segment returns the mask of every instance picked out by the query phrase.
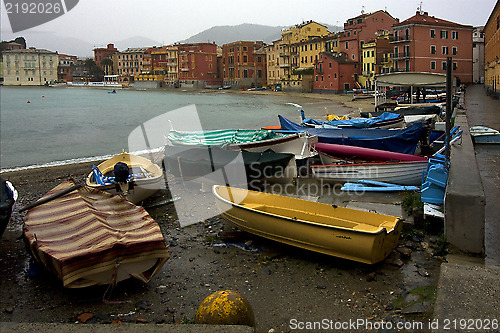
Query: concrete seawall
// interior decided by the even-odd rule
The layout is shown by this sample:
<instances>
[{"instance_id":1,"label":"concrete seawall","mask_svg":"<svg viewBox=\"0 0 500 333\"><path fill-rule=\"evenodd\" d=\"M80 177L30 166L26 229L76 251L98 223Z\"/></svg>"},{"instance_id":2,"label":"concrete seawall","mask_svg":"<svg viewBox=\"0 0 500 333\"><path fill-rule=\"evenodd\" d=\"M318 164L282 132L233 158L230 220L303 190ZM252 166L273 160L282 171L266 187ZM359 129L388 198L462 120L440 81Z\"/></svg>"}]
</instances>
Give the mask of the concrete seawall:
<instances>
[{"instance_id":1,"label":"concrete seawall","mask_svg":"<svg viewBox=\"0 0 500 333\"><path fill-rule=\"evenodd\" d=\"M455 126L459 126L463 131L461 145L454 145L451 150L449 177L446 189L445 200L445 231L448 242L455 247L467 253L476 254L485 254L484 242L485 236L484 230L485 228L485 195L476 159L473 142L470 135L469 126L465 113L461 112L456 117L455 122Z\"/></svg>"}]
</instances>

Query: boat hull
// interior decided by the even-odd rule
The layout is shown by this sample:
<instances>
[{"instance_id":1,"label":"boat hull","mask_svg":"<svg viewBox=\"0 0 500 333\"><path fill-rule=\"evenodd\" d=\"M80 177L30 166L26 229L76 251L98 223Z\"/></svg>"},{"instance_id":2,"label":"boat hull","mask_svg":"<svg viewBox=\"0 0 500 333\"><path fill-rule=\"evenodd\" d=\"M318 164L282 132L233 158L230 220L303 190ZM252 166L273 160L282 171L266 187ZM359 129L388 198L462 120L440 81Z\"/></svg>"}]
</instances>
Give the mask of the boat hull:
<instances>
[{"instance_id":1,"label":"boat hull","mask_svg":"<svg viewBox=\"0 0 500 333\"><path fill-rule=\"evenodd\" d=\"M470 128L470 131L473 142L479 144L496 144L500 143L500 132L494 129L483 126L476 126Z\"/></svg>"},{"instance_id":2,"label":"boat hull","mask_svg":"<svg viewBox=\"0 0 500 333\"><path fill-rule=\"evenodd\" d=\"M405 162L364 163L354 164L324 165L318 166L311 166L314 177L326 181L337 183L349 182L363 180L370 180L403 185L421 185L422 179L422 173L427 169L428 161L407 161Z\"/></svg>"},{"instance_id":3,"label":"boat hull","mask_svg":"<svg viewBox=\"0 0 500 333\"><path fill-rule=\"evenodd\" d=\"M93 172L90 172L86 180L86 185L90 187L103 190L106 189L110 194L123 194L127 200L135 204L140 203L157 192L160 189L165 187L163 173L162 169L157 165L153 163L148 159L140 156L123 152L103 162L97 166L103 175L112 174L115 164L119 162L126 163L132 174L141 169L147 171L148 177L138 179L134 179L134 185L132 188L129 183L122 184L120 193L119 193L113 188L109 189L109 186L105 185L97 184L94 178Z\"/></svg>"},{"instance_id":4,"label":"boat hull","mask_svg":"<svg viewBox=\"0 0 500 333\"><path fill-rule=\"evenodd\" d=\"M392 251L395 247L401 232L402 222L396 217L361 211L282 196L222 186L214 186L213 190L218 208L224 218L242 230L279 242L305 249L333 256L369 264L373 264L384 260Z\"/></svg>"},{"instance_id":5,"label":"boat hull","mask_svg":"<svg viewBox=\"0 0 500 333\"><path fill-rule=\"evenodd\" d=\"M85 186L71 191L75 183L71 181L66 181L48 192L42 199L69 190L69 192L50 201L30 209L24 219L23 234L29 250L34 258L60 279L66 288L79 288L91 286L112 284L133 277L147 283L158 272L169 257L166 244L159 226L142 207L136 206L119 196Z\"/></svg>"},{"instance_id":6,"label":"boat hull","mask_svg":"<svg viewBox=\"0 0 500 333\"><path fill-rule=\"evenodd\" d=\"M419 156L399 153L375 149L353 146L323 143L318 143L313 147L318 151L323 152L338 157L343 156L351 159L383 161L427 161L427 158Z\"/></svg>"}]
</instances>

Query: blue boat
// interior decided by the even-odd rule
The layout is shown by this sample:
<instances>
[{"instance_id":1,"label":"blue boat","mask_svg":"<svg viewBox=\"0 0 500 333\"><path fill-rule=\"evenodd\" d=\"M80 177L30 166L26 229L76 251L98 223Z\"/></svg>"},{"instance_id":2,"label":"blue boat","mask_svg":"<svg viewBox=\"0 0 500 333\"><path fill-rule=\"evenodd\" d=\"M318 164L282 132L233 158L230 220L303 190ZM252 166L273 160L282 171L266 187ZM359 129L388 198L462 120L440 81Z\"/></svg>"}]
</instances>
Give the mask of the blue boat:
<instances>
[{"instance_id":1,"label":"blue boat","mask_svg":"<svg viewBox=\"0 0 500 333\"><path fill-rule=\"evenodd\" d=\"M318 136L318 141L326 143L339 144L391 151L406 154L414 154L419 141L424 134L423 124L420 122L415 123L404 129L367 129L347 128L339 129L313 128L302 126L287 119L281 116L278 116L282 130L297 132L306 132L310 135L314 135Z\"/></svg>"}]
</instances>

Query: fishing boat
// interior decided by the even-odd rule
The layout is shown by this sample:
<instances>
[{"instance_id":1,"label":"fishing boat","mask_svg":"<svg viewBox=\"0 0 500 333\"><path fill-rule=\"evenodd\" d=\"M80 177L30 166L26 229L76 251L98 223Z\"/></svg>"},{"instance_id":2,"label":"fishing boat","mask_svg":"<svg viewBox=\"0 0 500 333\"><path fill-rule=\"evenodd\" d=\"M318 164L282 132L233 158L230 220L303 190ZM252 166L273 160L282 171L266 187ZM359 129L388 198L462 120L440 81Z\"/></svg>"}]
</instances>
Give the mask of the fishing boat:
<instances>
[{"instance_id":1,"label":"fishing boat","mask_svg":"<svg viewBox=\"0 0 500 333\"><path fill-rule=\"evenodd\" d=\"M120 281L133 277L147 284L169 258L166 244L159 226L143 208L133 205L122 197L87 186L77 186L74 181L68 180L55 187L39 200L43 203L29 209L24 219L23 234L29 251L35 259L61 280L65 288L79 288L97 285L113 285Z\"/></svg>"},{"instance_id":2,"label":"fishing boat","mask_svg":"<svg viewBox=\"0 0 500 333\"><path fill-rule=\"evenodd\" d=\"M402 221L397 217L362 211L273 194L217 185L212 188L218 208L224 218L242 230L263 237L297 247L333 256L369 264L374 264L383 260L393 251L400 235L402 227Z\"/></svg>"},{"instance_id":3,"label":"fishing boat","mask_svg":"<svg viewBox=\"0 0 500 333\"><path fill-rule=\"evenodd\" d=\"M0 178L0 237L2 236L10 220L12 211L13 211L16 200L17 200L18 194L14 187L10 182Z\"/></svg>"},{"instance_id":4,"label":"fishing boat","mask_svg":"<svg viewBox=\"0 0 500 333\"><path fill-rule=\"evenodd\" d=\"M277 153L290 153L294 154L297 161L309 158L317 154L312 150L312 145L318 141L317 137L308 135L304 133L279 133L269 130L229 129L224 130L188 131L179 131L171 130L166 138L167 145L214 146L222 147L229 150L246 150L252 152L262 152L270 149Z\"/></svg>"},{"instance_id":5,"label":"fishing boat","mask_svg":"<svg viewBox=\"0 0 500 333\"><path fill-rule=\"evenodd\" d=\"M484 126L475 126L470 128L470 132L472 139L474 143L496 143L496 144L500 143L500 132L497 130Z\"/></svg>"},{"instance_id":6,"label":"fishing boat","mask_svg":"<svg viewBox=\"0 0 500 333\"><path fill-rule=\"evenodd\" d=\"M269 149L263 152L255 152L227 150L217 147L206 146L202 147L166 146L165 151L165 164L166 170L175 176L190 181L194 180L206 184L226 184L239 185L265 179L273 182L288 183L297 177L297 168L294 154L276 153Z\"/></svg>"},{"instance_id":7,"label":"fishing boat","mask_svg":"<svg viewBox=\"0 0 500 333\"><path fill-rule=\"evenodd\" d=\"M325 153L336 158L341 157L353 160L385 161L427 161L427 157L398 153L376 149L353 146L349 146L336 144L322 143L318 143L313 146L317 151Z\"/></svg>"},{"instance_id":8,"label":"fishing boat","mask_svg":"<svg viewBox=\"0 0 500 333\"><path fill-rule=\"evenodd\" d=\"M377 117L371 118L361 118L345 119L339 120L335 119L327 121L322 121L314 119L306 118L303 110L301 110L302 125L309 127L324 128L380 128L384 129L389 128L401 128L405 126L405 118L401 114L386 112Z\"/></svg>"},{"instance_id":9,"label":"fishing boat","mask_svg":"<svg viewBox=\"0 0 500 333\"><path fill-rule=\"evenodd\" d=\"M87 186L99 189L108 189L111 193L123 195L126 199L135 204L139 203L146 199L165 186L162 169L150 160L140 156L124 152L122 152L96 166L92 166L92 170L88 175L86 181Z\"/></svg>"},{"instance_id":10,"label":"fishing boat","mask_svg":"<svg viewBox=\"0 0 500 333\"><path fill-rule=\"evenodd\" d=\"M404 129L367 129L347 128L337 129L315 128L304 127L289 120L281 116L278 116L282 129L290 131L303 132L317 136L320 143L330 143L354 146L377 149L407 154L414 154L416 150L417 145L424 134L423 123L415 123Z\"/></svg>"},{"instance_id":11,"label":"fishing boat","mask_svg":"<svg viewBox=\"0 0 500 333\"><path fill-rule=\"evenodd\" d=\"M320 180L337 183L349 182L363 180L368 180L391 183L402 185L421 185L422 178L422 174L427 168L428 160L423 161L401 161L375 162L344 164L320 165L311 166L312 175Z\"/></svg>"}]
</instances>

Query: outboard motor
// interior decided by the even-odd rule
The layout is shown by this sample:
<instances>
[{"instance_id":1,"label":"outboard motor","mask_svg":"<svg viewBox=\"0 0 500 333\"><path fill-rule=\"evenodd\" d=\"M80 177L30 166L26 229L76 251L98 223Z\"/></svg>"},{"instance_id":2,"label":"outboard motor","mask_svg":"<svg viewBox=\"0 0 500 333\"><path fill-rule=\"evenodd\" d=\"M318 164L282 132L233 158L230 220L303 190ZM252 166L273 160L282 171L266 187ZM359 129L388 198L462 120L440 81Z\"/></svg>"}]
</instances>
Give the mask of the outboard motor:
<instances>
[{"instance_id":1,"label":"outboard motor","mask_svg":"<svg viewBox=\"0 0 500 333\"><path fill-rule=\"evenodd\" d=\"M114 175L115 179L114 179L116 186L117 192L122 192L120 184L123 183L127 183L128 177L129 179L130 172L129 168L127 164L122 162L119 162L114 165ZM133 189L133 183L132 181L129 185L129 190Z\"/></svg>"}]
</instances>

